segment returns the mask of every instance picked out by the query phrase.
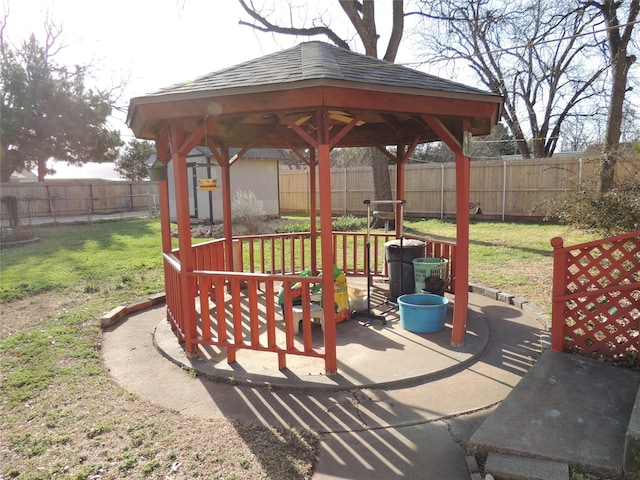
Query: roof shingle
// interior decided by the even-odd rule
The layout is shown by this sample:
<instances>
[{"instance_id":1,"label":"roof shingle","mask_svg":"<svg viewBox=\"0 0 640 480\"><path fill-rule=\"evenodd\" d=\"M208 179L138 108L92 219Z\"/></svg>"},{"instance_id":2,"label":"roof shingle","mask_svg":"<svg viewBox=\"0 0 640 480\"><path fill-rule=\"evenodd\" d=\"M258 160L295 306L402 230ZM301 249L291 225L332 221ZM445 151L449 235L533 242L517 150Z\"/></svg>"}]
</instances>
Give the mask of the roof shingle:
<instances>
[{"instance_id":1,"label":"roof shingle","mask_svg":"<svg viewBox=\"0 0 640 480\"><path fill-rule=\"evenodd\" d=\"M168 86L149 95L160 95L186 93L234 88L249 88L263 87L315 80L324 80L400 88L421 89L445 92L456 92L470 94L487 94L488 92L428 74L396 64L350 51L320 41L312 41L278 52L255 59L202 76L193 80Z\"/></svg>"}]
</instances>

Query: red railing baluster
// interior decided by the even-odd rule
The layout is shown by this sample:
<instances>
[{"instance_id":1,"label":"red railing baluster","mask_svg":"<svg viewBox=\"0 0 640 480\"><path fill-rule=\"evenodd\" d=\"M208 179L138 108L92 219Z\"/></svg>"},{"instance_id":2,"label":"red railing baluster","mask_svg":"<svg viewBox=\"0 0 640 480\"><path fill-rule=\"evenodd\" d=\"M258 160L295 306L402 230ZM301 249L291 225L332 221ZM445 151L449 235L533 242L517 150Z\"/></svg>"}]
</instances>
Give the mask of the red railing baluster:
<instances>
[{"instance_id":1,"label":"red railing baluster","mask_svg":"<svg viewBox=\"0 0 640 480\"><path fill-rule=\"evenodd\" d=\"M247 286L249 302L250 331L251 345L253 347L259 347L259 336L260 332L259 317L260 312L258 306L257 282L255 278L250 278L247 282Z\"/></svg>"},{"instance_id":2,"label":"red railing baluster","mask_svg":"<svg viewBox=\"0 0 640 480\"><path fill-rule=\"evenodd\" d=\"M276 345L276 335L275 312L275 302L270 300L275 298L274 285L274 281L267 281L265 287L266 322L267 332L267 350L274 350Z\"/></svg>"},{"instance_id":3,"label":"red railing baluster","mask_svg":"<svg viewBox=\"0 0 640 480\"><path fill-rule=\"evenodd\" d=\"M201 335L204 342L211 342L211 323L209 299L211 294L211 279L207 277L198 277L198 281L200 289L199 296L200 307L201 327L202 331Z\"/></svg>"},{"instance_id":4,"label":"red railing baluster","mask_svg":"<svg viewBox=\"0 0 640 480\"><path fill-rule=\"evenodd\" d=\"M221 345L228 345L227 324L227 317L225 297L225 278L219 276L214 278L215 306L215 311L217 326L217 337Z\"/></svg>"}]
</instances>

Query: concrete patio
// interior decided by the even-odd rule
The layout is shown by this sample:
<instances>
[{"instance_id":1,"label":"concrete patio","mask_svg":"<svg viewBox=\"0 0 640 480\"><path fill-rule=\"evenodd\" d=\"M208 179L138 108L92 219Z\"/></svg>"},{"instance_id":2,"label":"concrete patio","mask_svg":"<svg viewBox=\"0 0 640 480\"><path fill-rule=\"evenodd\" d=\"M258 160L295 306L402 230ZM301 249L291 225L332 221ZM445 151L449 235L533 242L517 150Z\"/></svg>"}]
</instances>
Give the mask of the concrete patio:
<instances>
[{"instance_id":1,"label":"concrete patio","mask_svg":"<svg viewBox=\"0 0 640 480\"><path fill-rule=\"evenodd\" d=\"M322 444L314 480L384 478L482 479L476 461L486 461L484 473L493 473L497 479L569 479L569 467L621 479L623 475L625 440L640 383L640 374L581 357L550 351L541 356L541 323L529 308L522 308L471 292L467 339L464 349L451 348L447 328L438 334L413 334L400 327L397 310L391 309L385 316L387 324L377 321L367 328L354 319L338 324L340 374L328 377L321 374L321 365L291 355L286 371L279 371L273 355L241 351L236 364L230 365L218 353L205 351L202 358L188 359L164 319L164 308L158 307L135 314L105 330L103 359L116 380L125 388L149 400L188 415L262 423L273 426L295 426L312 428L321 434ZM384 284L374 290L372 305L382 302L377 312L386 310ZM185 368L198 372L197 379L184 373ZM317 324L312 335L319 341L321 332Z\"/></svg>"}]
</instances>

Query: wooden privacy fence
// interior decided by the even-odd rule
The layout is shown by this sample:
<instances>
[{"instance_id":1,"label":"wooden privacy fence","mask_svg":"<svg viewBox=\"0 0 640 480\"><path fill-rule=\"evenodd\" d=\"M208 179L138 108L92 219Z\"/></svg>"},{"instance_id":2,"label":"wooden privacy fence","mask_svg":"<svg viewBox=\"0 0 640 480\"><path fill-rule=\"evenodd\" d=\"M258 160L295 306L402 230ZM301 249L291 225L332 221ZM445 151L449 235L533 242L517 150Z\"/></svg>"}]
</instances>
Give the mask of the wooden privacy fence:
<instances>
[{"instance_id":1,"label":"wooden privacy fence","mask_svg":"<svg viewBox=\"0 0 640 480\"><path fill-rule=\"evenodd\" d=\"M552 350L567 351L589 355L595 353L608 357L627 354L638 355L640 344L640 230L606 239L565 247L562 238L556 237L552 241L554 261L552 301Z\"/></svg>"},{"instance_id":2,"label":"wooden privacy fence","mask_svg":"<svg viewBox=\"0 0 640 480\"><path fill-rule=\"evenodd\" d=\"M471 187L470 202L478 204L483 217L494 219L543 218L545 214L544 201L573 186L578 179L595 173L599 165L598 161L558 156L550 159L471 161ZM410 216L421 216L434 218L450 218L456 215L456 202L455 163L439 164L410 164L406 166L405 183L405 215ZM332 200L333 214L363 214L366 210L363 205L364 199L374 199L372 170L369 166L343 169L331 169ZM280 169L280 212L308 211L310 202L309 195L309 171L305 169L292 170ZM391 184L395 187L396 166L390 166Z\"/></svg>"},{"instance_id":3,"label":"wooden privacy fence","mask_svg":"<svg viewBox=\"0 0 640 480\"><path fill-rule=\"evenodd\" d=\"M57 181L55 182L27 183L4 183L0 185L1 214L0 219L3 225L28 224L37 218L54 218L74 216L86 216L90 218L94 215L108 214L133 211L148 211L152 214L157 213L158 205L158 182L144 182L75 181L65 182Z\"/></svg>"},{"instance_id":4,"label":"wooden privacy fence","mask_svg":"<svg viewBox=\"0 0 640 480\"><path fill-rule=\"evenodd\" d=\"M472 160L470 201L475 207L472 213L488 219L542 219L545 215L545 201L573 187L579 179L593 177L599 167L599 160L558 156L548 159ZM25 224L39 217L53 218L78 215L96 215L122 212L147 210L152 213L158 213L158 182L53 181L41 183L0 183L0 219L3 225L11 225L15 219ZM455 164L411 164L406 166L404 214L408 216L434 218L454 218L456 213ZM331 170L332 207L334 215L367 214L363 201L374 198L372 172L370 167ZM310 204L309 185L309 171L305 169L289 169L282 167L279 174L279 191L280 213L309 211ZM640 161L626 158L618 162L616 174L622 177L640 171ZM390 166L391 182L395 186L395 166Z\"/></svg>"}]
</instances>

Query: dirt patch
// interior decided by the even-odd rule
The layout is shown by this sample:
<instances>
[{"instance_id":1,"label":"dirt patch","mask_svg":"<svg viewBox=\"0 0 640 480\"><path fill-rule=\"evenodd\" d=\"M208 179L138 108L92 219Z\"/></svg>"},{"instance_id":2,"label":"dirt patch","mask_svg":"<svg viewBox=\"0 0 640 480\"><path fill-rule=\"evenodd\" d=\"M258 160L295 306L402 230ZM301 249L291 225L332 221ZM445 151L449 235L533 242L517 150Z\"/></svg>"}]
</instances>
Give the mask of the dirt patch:
<instances>
[{"instance_id":1,"label":"dirt patch","mask_svg":"<svg viewBox=\"0 0 640 480\"><path fill-rule=\"evenodd\" d=\"M74 304L76 299L71 296L57 292L48 292L33 297L0 305L1 316L3 320L0 323L0 340L7 338L13 334L24 329L37 327L58 315Z\"/></svg>"}]
</instances>

